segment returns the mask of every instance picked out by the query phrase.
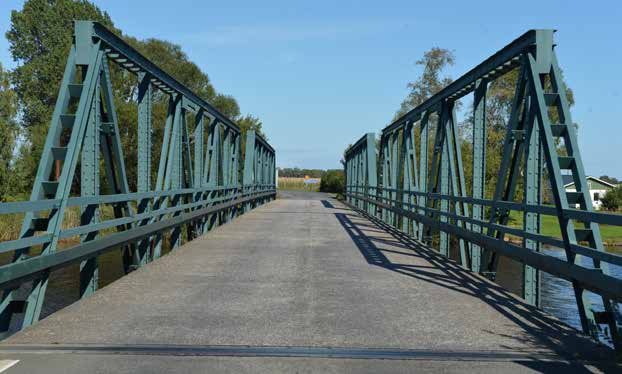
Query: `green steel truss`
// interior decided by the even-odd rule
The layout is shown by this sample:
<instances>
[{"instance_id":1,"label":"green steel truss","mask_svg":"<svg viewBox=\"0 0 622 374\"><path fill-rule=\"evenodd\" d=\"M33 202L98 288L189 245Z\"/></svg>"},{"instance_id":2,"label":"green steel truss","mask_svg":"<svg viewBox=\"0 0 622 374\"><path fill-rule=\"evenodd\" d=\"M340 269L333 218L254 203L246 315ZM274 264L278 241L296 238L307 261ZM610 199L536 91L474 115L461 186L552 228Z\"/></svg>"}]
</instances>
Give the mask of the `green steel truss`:
<instances>
[{"instance_id":1,"label":"green steel truss","mask_svg":"<svg viewBox=\"0 0 622 374\"><path fill-rule=\"evenodd\" d=\"M246 157L242 160L240 129L237 125L101 25L90 21L76 21L74 42L69 54L45 145L29 201L0 204L0 214L22 214L24 218L19 238L0 243L0 253L12 253L12 262L0 267L0 288L4 289L0 306L0 334L8 334L12 322L21 321L21 329L36 322L41 314L50 272L76 263L80 263L80 295L85 298L98 288L98 256L107 251L122 248L124 269L128 272L160 257L167 239L171 249L178 247L183 239L190 240L252 208L275 198L275 151L261 136L248 131ZM138 129L137 192L129 190L110 76L109 61L138 76ZM168 110L164 127L157 176L151 176L153 140L152 105L155 89L168 98ZM68 209L80 209L80 226L64 227L63 220ZM79 237L79 244L57 251L60 239ZM80 179L80 196L71 196L72 184L77 171ZM103 207L111 208L114 217L103 218Z\"/></svg>"},{"instance_id":2,"label":"green steel truss","mask_svg":"<svg viewBox=\"0 0 622 374\"><path fill-rule=\"evenodd\" d=\"M249 130L247 133L244 166L244 171L243 180L244 188L243 192L250 194L261 192L267 189L274 188L276 182L275 153L271 146L253 130ZM262 199L248 202L244 207L245 211L254 208L256 204L262 204Z\"/></svg>"},{"instance_id":3,"label":"green steel truss","mask_svg":"<svg viewBox=\"0 0 622 374\"><path fill-rule=\"evenodd\" d=\"M572 282L583 331L595 338L604 331L610 336L618 353L622 352L621 323L618 302L622 301L622 279L609 275L608 264L622 265L622 257L604 251L598 224L622 225L622 216L594 212L577 141L576 129L572 121L559 66L554 50L553 30L530 30L426 101L383 129L380 140L380 149L376 153L374 135L369 133L347 150L345 157L347 202L354 206L437 248L441 254L455 258L461 265L495 279L499 256L506 256L523 263L523 296L528 303L540 305L540 270ZM486 120L486 94L489 84L515 68L519 74L503 147L502 161L496 180L487 181L485 160L487 147ZM456 117L456 101L469 94L473 96L472 138L460 139ZM471 141L473 155L471 197L467 193L467 183L462 162L461 143L465 140ZM542 235L539 224L544 215L557 217L561 237ZM565 261L540 251L543 245L565 249ZM523 214L523 228L510 227L509 220L511 210ZM562 181L562 174L572 175L577 191L567 192ZM543 191L549 185L554 200L548 205L543 202ZM496 183L493 196L485 196L485 183ZM510 235L521 240L519 245L507 240ZM435 130L434 139L428 139L430 126ZM524 192L518 193L518 184L523 186Z\"/></svg>"}]
</instances>

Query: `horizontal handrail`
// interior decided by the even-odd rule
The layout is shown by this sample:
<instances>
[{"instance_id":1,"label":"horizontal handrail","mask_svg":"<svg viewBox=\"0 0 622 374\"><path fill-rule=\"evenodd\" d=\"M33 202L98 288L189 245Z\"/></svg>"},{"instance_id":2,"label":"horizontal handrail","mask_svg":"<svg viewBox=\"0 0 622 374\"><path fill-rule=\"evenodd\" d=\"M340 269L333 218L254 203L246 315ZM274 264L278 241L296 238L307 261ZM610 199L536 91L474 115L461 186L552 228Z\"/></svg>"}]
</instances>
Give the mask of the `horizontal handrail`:
<instances>
[{"instance_id":1,"label":"horizontal handrail","mask_svg":"<svg viewBox=\"0 0 622 374\"><path fill-rule=\"evenodd\" d=\"M511 227L499 224L449 212L444 212L438 209L407 203L395 204L414 208L427 213L430 212L432 217L439 217L441 216L451 218L457 222L464 221L479 226L492 229L500 232L504 234L510 234L525 239L536 241L546 245L563 248L565 243L560 239L550 236L527 232L521 229ZM595 250L594 248L583 246L579 244L571 244L571 248L575 253L601 261L607 262L615 265L622 266L622 256L616 254ZM358 198L362 195L348 193L347 196ZM391 202L391 200L381 197L376 197L382 200Z\"/></svg>"},{"instance_id":2,"label":"horizontal handrail","mask_svg":"<svg viewBox=\"0 0 622 374\"><path fill-rule=\"evenodd\" d=\"M530 213L534 213L555 216L557 216L557 210L554 206L526 204L516 202L502 201L497 201L486 199L482 199L464 196L458 196L427 192L403 190L390 188L375 187L356 185L347 185L346 188L367 188L378 192L387 191L394 192L398 194L405 194L412 195L434 199L445 199L454 202L460 202L481 205L488 207L494 206L498 208L506 209ZM563 209L562 212L565 218L578 220L585 222L591 222L618 226L622 226L622 215L617 214L605 213L596 211L590 212L574 209Z\"/></svg>"},{"instance_id":3,"label":"horizontal handrail","mask_svg":"<svg viewBox=\"0 0 622 374\"><path fill-rule=\"evenodd\" d=\"M25 282L36 278L44 272L56 270L67 266L102 254L108 250L133 242L157 233L203 217L256 199L273 196L276 192L267 192L247 197L239 198L230 202L211 206L192 211L164 220L112 234L59 251L34 257L18 262L0 267L0 288L8 288L17 286Z\"/></svg>"},{"instance_id":4,"label":"horizontal handrail","mask_svg":"<svg viewBox=\"0 0 622 374\"><path fill-rule=\"evenodd\" d=\"M178 212L241 197L246 197L266 191L275 193L274 186L265 185L271 189L243 193L239 195L228 195L206 199L198 201L149 211L140 214L136 214L126 217L110 219L101 222L78 226L61 230L58 236L61 239L103 230L129 224ZM71 198L68 206L86 206L143 200L149 198L158 198L198 192L210 192L240 189L236 188L186 189L154 192L96 196ZM52 240L52 235L47 233L8 241L0 242L0 253L10 252L19 249L47 243ZM10 213L24 213L32 211L32 206L25 203L24 207L28 210L17 211L13 209ZM246 189L258 187L256 184L243 187ZM57 200L43 200L42 202L54 202ZM0 214L4 214L4 210L0 209ZM35 209L40 210L40 206L35 206ZM51 204L42 204L46 207Z\"/></svg>"},{"instance_id":5,"label":"horizontal handrail","mask_svg":"<svg viewBox=\"0 0 622 374\"><path fill-rule=\"evenodd\" d=\"M398 208L375 199L347 193L346 195L372 204L402 216L425 224L430 227L451 233L469 242L494 250L498 253L569 281L577 281L586 289L611 298L618 301L622 301L622 280L576 264L572 264L563 260L507 242L501 238L497 238L463 228L448 222L443 222L424 215ZM487 226L487 223L477 220L478 225ZM353 208L361 212L363 211L349 204ZM460 216L459 219L467 219Z\"/></svg>"},{"instance_id":6,"label":"horizontal handrail","mask_svg":"<svg viewBox=\"0 0 622 374\"><path fill-rule=\"evenodd\" d=\"M222 191L224 192L229 191L261 187L273 187L273 185L267 184L261 185L254 184L236 187L224 186L216 186L170 190L143 192L139 192L123 194L116 194L92 196L80 196L70 197L67 201L67 207L80 206L87 206L97 204L110 204L144 200L145 199L166 197L178 195L186 195L198 193L208 193ZM45 211L58 208L60 204L60 199L43 199L45 200L9 202L0 202L0 215L5 214L14 214Z\"/></svg>"}]
</instances>

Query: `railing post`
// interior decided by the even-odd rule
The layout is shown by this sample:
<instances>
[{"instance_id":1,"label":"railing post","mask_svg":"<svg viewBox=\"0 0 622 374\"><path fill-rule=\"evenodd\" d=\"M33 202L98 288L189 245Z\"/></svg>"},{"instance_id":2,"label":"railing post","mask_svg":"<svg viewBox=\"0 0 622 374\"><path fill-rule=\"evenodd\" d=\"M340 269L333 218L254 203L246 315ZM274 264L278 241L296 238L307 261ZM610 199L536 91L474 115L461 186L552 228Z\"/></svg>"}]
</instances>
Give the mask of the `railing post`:
<instances>
[{"instance_id":1,"label":"railing post","mask_svg":"<svg viewBox=\"0 0 622 374\"><path fill-rule=\"evenodd\" d=\"M473 198L482 199L485 197L486 164L486 103L487 81L481 79L476 82L476 86L474 94L473 113L474 120L473 127ZM482 248L474 243L471 247L471 270L475 272L480 272L481 258ZM482 205L473 203L472 214L473 219L480 220L484 220L484 209ZM481 233L483 228L479 225L475 224L471 227L474 232Z\"/></svg>"},{"instance_id":2,"label":"railing post","mask_svg":"<svg viewBox=\"0 0 622 374\"><path fill-rule=\"evenodd\" d=\"M151 173L152 151L152 125L151 121L152 111L152 89L149 76L142 72L139 76L138 107L138 139L137 192L145 193L151 190ZM151 238L146 238L138 243L139 260L138 265L143 265L149 261ZM150 208L150 199L146 198L140 200L137 206L137 213L140 214L146 213ZM148 224L149 220L143 220L140 225Z\"/></svg>"},{"instance_id":3,"label":"railing post","mask_svg":"<svg viewBox=\"0 0 622 374\"><path fill-rule=\"evenodd\" d=\"M429 118L429 112L425 111L419 125L420 143L419 166L419 191L423 194L417 199L417 203L420 208L419 214L426 216L427 214L425 210L428 200L426 195L428 192L428 140L429 128L428 124ZM427 228L424 226L423 222L419 222L417 231L419 240L424 240L424 232L427 232Z\"/></svg>"},{"instance_id":4,"label":"railing post","mask_svg":"<svg viewBox=\"0 0 622 374\"><path fill-rule=\"evenodd\" d=\"M440 145L441 149L440 164L440 195L449 195L449 143L447 139L446 127L445 125L448 120L448 107L446 102L443 102L438 125L441 128L436 132L440 135L442 140ZM440 253L445 256L449 257L449 246L450 238L449 234L441 229L440 231L439 248ZM448 217L442 213L449 213L449 202L446 198L440 197L440 222L445 223L449 222Z\"/></svg>"},{"instance_id":5,"label":"railing post","mask_svg":"<svg viewBox=\"0 0 622 374\"><path fill-rule=\"evenodd\" d=\"M525 204L534 205L542 205L542 172L543 166L541 154L542 150L539 133L537 130L537 125L529 124L532 128L525 152L525 156L526 162L524 176L524 200ZM540 274L537 269L528 265L523 265L523 297L530 305L540 306ZM526 233L540 234L540 214L531 212L525 212L523 219L523 228ZM540 252L540 242L525 238L523 242L525 249ZM524 100L529 101L529 96ZM536 127L535 132L532 127Z\"/></svg>"},{"instance_id":6,"label":"railing post","mask_svg":"<svg viewBox=\"0 0 622 374\"><path fill-rule=\"evenodd\" d=\"M254 193L254 166L255 162L254 158L255 154L255 134L254 130L248 130L246 134L245 154L243 174L243 189L245 193ZM244 212L250 211L251 207L251 202L244 203Z\"/></svg>"},{"instance_id":7,"label":"railing post","mask_svg":"<svg viewBox=\"0 0 622 374\"><path fill-rule=\"evenodd\" d=\"M366 136L365 156L367 160L367 181L364 193L364 197L369 199L372 195L375 200L377 192L377 156L375 140L375 133L368 133ZM377 205L368 203L368 212L371 216L376 217L377 209Z\"/></svg>"},{"instance_id":8,"label":"railing post","mask_svg":"<svg viewBox=\"0 0 622 374\"><path fill-rule=\"evenodd\" d=\"M100 99L99 78L95 90L90 110L89 119L83 142L80 167L81 191L81 196L97 196L100 192L100 166L99 162L100 134L101 119L100 114ZM98 261L97 256L84 261L80 265L80 298L88 297L98 289L99 273ZM81 207L81 225L85 225L97 223L99 219L99 204L90 204ZM96 238L98 232L92 232L81 236L81 242L86 242Z\"/></svg>"}]
</instances>

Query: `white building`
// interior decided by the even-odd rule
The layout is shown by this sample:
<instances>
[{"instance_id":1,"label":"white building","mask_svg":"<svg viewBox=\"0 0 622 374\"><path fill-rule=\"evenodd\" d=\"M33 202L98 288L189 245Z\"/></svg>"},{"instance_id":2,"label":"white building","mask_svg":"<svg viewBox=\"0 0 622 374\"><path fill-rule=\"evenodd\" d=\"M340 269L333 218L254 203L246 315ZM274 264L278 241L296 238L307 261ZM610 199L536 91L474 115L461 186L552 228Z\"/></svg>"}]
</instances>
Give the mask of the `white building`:
<instances>
[{"instance_id":1,"label":"white building","mask_svg":"<svg viewBox=\"0 0 622 374\"><path fill-rule=\"evenodd\" d=\"M616 186L612 184L592 176L588 176L586 177L590 194L592 200L592 204L595 209L600 209L602 205L601 198L610 190ZM564 183L564 187L567 192L571 192L576 191L575 185L571 175L561 175Z\"/></svg>"}]
</instances>

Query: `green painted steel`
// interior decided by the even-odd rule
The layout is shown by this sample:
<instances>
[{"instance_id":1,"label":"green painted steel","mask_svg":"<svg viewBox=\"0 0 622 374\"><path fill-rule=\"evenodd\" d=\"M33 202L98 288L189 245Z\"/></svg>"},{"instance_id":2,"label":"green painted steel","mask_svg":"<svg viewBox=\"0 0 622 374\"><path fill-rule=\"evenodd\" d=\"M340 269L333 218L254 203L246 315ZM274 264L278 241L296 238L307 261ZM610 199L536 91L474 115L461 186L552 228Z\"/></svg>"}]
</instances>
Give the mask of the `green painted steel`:
<instances>
[{"instance_id":1,"label":"green painted steel","mask_svg":"<svg viewBox=\"0 0 622 374\"><path fill-rule=\"evenodd\" d=\"M243 189L245 193L261 193L275 185L275 172L276 174L274 152L270 145L258 134L254 130L249 130L246 135L245 155L243 173ZM242 208L246 211L254 207L255 202L250 202ZM255 203L262 203L258 201Z\"/></svg>"},{"instance_id":2,"label":"green painted steel","mask_svg":"<svg viewBox=\"0 0 622 374\"><path fill-rule=\"evenodd\" d=\"M0 267L0 287L4 290L0 307L0 334L6 335L11 325L22 320L21 329L38 321L44 301L50 272L76 263L80 264L80 296L86 298L98 289L98 256L107 251L121 248L124 270L128 272L160 257L166 240L172 249L179 247L184 239L190 240L209 231L212 227L229 221L245 211L275 198L275 150L261 137L250 130L247 142L256 148L245 154L244 169L240 171L241 149L241 132L236 124L102 26L90 21L76 21L74 43L70 50L45 145L29 201L0 204L0 214L24 214L23 224L19 239L0 242L0 252L13 254L13 262ZM136 193L129 190L109 70L110 61L138 77L137 115L138 149ZM152 105L155 89L168 97L169 104L163 133L158 172L153 186L151 172L153 142ZM80 209L80 224L75 227L63 227L63 219L68 209ZM59 239L79 237L81 243L57 253ZM72 184L77 171L80 179L80 196L71 196ZM110 207L114 217L103 218L103 207Z\"/></svg>"},{"instance_id":3,"label":"green painted steel","mask_svg":"<svg viewBox=\"0 0 622 374\"><path fill-rule=\"evenodd\" d=\"M473 153L472 194L474 198L484 199L486 172L486 118L485 114L486 106L486 101L487 81L479 79L476 83L474 91L473 112L474 121L473 126ZM482 249L474 243L471 249L471 271L480 272L481 255ZM472 213L473 218L480 220L484 219L484 210L482 206L478 204L473 204ZM482 228L478 225L473 225L472 230L480 233Z\"/></svg>"},{"instance_id":4,"label":"green painted steel","mask_svg":"<svg viewBox=\"0 0 622 374\"><path fill-rule=\"evenodd\" d=\"M366 188L369 177L359 178L356 173L361 146L361 139L345 152L346 200L352 207L375 206L364 213L377 217L416 238L436 247L442 255L454 258L463 266L495 280L500 256L506 256L523 263L523 296L530 304L540 306L540 272L544 271L570 281L575 293L578 312L584 332L594 337L604 333L610 337L618 353L622 353L622 318L617 304L622 300L622 279L609 275L608 264L622 265L622 256L604 251L598 224L622 225L621 216L594 211L577 141L576 130L571 119L560 69L555 55L552 30L530 30L429 99L383 129L380 141L379 185L372 189ZM486 181L486 99L487 87L498 78L513 70L518 70L518 78L505 136L501 164L496 180ZM455 109L457 100L473 93L473 137L459 137ZM462 162L461 143L472 141L473 159L471 196L467 196L466 181ZM542 235L540 226L544 214L558 219L561 237ZM560 259L540 251L543 245L565 249L566 259ZM511 227L509 219L512 211L523 214L523 228ZM577 191L565 191L561 174L572 175ZM554 201L546 206L543 200L543 188L550 185ZM434 141L429 144L428 133L433 117L436 124ZM485 195L486 183L495 183L495 189L492 198ZM507 242L510 235L522 243ZM592 303L594 293L599 303ZM519 193L519 183L525 191Z\"/></svg>"},{"instance_id":5,"label":"green painted steel","mask_svg":"<svg viewBox=\"0 0 622 374\"><path fill-rule=\"evenodd\" d=\"M349 202L371 214L375 215L377 212L377 206L364 201L360 201L351 196L355 194L374 195L377 193L377 157L375 136L374 133L367 133L346 151L345 156L347 160L352 160L352 162L347 162L345 166L346 184L346 195Z\"/></svg>"}]
</instances>

